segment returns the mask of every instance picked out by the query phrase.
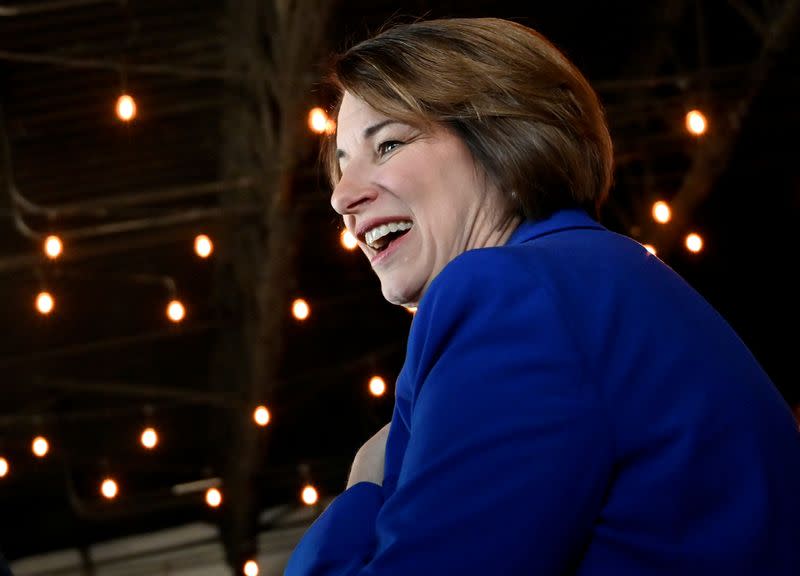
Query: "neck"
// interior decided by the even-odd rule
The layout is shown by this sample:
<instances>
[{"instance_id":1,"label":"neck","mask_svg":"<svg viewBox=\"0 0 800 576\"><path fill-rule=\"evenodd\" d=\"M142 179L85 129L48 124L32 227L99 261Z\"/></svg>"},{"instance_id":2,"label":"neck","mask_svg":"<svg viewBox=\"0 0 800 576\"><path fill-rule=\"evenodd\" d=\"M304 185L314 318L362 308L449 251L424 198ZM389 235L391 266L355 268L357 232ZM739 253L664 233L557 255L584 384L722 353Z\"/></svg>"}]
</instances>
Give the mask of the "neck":
<instances>
[{"instance_id":1,"label":"neck","mask_svg":"<svg viewBox=\"0 0 800 576\"><path fill-rule=\"evenodd\" d=\"M478 225L474 226L470 234L471 238L467 242L467 249L485 248L505 245L510 237L519 225L522 219L517 213L508 213L499 220L499 222L490 223L485 221L481 223L484 226Z\"/></svg>"}]
</instances>

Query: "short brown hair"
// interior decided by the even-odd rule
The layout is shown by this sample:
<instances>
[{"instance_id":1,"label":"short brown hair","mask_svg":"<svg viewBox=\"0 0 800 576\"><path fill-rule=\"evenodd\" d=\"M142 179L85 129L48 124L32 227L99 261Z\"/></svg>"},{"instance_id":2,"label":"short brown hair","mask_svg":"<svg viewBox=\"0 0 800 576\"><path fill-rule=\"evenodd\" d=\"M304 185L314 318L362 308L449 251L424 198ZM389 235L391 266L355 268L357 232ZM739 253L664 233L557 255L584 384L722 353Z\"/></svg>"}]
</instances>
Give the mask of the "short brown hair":
<instances>
[{"instance_id":1,"label":"short brown hair","mask_svg":"<svg viewBox=\"0 0 800 576\"><path fill-rule=\"evenodd\" d=\"M499 18L429 20L394 26L358 44L334 59L330 80L341 96L333 112L337 112L345 91L357 96L381 113L416 126L438 124L449 128L461 137L473 155L499 189L518 198L521 213L528 218L542 218L561 208L582 207L595 216L611 185L613 166L612 144L600 102L587 80L562 52L539 33L520 24ZM333 185L341 177L332 136L324 147L323 156Z\"/></svg>"}]
</instances>

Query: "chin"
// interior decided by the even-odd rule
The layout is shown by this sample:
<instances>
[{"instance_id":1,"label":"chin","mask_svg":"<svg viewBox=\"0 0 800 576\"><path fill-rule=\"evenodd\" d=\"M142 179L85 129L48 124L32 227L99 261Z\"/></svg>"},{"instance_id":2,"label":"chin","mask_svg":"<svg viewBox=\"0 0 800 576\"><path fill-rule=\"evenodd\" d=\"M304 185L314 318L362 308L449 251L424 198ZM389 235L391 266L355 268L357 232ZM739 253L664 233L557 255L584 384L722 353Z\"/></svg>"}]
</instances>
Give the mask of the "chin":
<instances>
[{"instance_id":1,"label":"chin","mask_svg":"<svg viewBox=\"0 0 800 576\"><path fill-rule=\"evenodd\" d=\"M408 286L398 286L398 285L382 281L381 286L383 296L389 303L402 306L416 305L418 299L418 292L409 288Z\"/></svg>"},{"instance_id":2,"label":"chin","mask_svg":"<svg viewBox=\"0 0 800 576\"><path fill-rule=\"evenodd\" d=\"M400 294L393 290L382 287L382 293L385 300L392 304L399 305L406 305L406 299Z\"/></svg>"}]
</instances>

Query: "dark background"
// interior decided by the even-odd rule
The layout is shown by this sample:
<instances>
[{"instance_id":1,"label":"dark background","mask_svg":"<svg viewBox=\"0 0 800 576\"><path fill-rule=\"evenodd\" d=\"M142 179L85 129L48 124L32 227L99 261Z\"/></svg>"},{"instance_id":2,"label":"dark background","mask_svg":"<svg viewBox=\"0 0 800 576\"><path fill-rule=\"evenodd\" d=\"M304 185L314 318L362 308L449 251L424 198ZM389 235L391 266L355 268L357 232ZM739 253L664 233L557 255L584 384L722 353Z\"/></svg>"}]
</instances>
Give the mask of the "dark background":
<instances>
[{"instance_id":1,"label":"dark background","mask_svg":"<svg viewBox=\"0 0 800 576\"><path fill-rule=\"evenodd\" d=\"M0 548L12 559L197 519L222 525L231 562L247 554L258 526L253 511L276 504L299 506L299 488L311 480L325 497L341 491L354 451L391 416L393 380L401 367L410 313L385 303L365 260L339 246L340 223L328 203L329 189L316 163L319 138L304 127L309 108L330 105L330 95L320 83L328 56L375 31L390 18L402 21L421 16L494 16L511 18L544 32L587 74L606 106L616 149L617 173L603 221L609 228L656 246L660 256L711 302L740 334L790 404L800 403L796 361L798 315L797 244L800 186L797 168L800 87L798 1L661 0L652 2L342 2L287 2L296 11L295 32L275 15L270 2L173 0L0 2L0 89L2 156L0 168L0 451L12 468L0 482ZM209 511L200 493L179 497L169 491L177 483L220 477L226 505ZM711 130L701 140L685 134L682 115L694 106L707 111ZM290 36L309 46L317 29L315 52L290 67L279 57ZM123 89L135 96L140 111L128 125L115 118L112 106ZM163 315L172 282L187 308L187 320L174 326ZM655 199L674 201L675 219L667 228L654 224L648 212ZM41 239L52 231L65 237L65 254L54 263L42 256ZM158 427L162 443L150 454L138 447L138 435L146 422ZM200 231L213 237L216 252L206 261L192 254L193 237ZM36 293L45 286L56 298L56 311L44 318L32 308ZM114 502L104 502L97 490L105 474L115 475L122 491ZM290 301L300 295L311 303L312 317L300 324L289 316ZM271 118L273 134L294 133L283 147L265 145L259 121ZM704 235L705 251L694 256L681 247L682 235L693 230ZM248 422L256 403L267 403L273 420L263 431ZM366 385L372 374L382 374L391 388L383 398L370 397ZM52 449L44 461L32 457L30 441L46 433ZM257 86L290 86L279 95L265 96ZM254 34L245 34L249 14L258 16ZM258 75L272 62L275 75Z\"/></svg>"}]
</instances>

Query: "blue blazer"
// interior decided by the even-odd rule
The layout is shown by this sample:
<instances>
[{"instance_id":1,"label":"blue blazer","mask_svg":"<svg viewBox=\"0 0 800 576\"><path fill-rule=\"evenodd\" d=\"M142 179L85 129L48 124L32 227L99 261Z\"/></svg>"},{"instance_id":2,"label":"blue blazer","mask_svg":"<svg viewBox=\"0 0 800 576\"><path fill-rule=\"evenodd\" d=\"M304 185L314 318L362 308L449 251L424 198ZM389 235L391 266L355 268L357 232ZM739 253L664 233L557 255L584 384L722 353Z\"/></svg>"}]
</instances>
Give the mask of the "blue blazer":
<instances>
[{"instance_id":1,"label":"blue blazer","mask_svg":"<svg viewBox=\"0 0 800 576\"><path fill-rule=\"evenodd\" d=\"M739 575L799 576L800 572L800 434L787 404L734 331L694 289L635 241L607 230L581 211L561 211L544 221L522 223L505 246L466 252L447 265L425 293L412 324L405 363L396 385L396 401L386 453L384 485L362 482L340 494L308 530L289 560L286 576L335 575L413 576L434 575L640 576Z\"/></svg>"}]
</instances>

